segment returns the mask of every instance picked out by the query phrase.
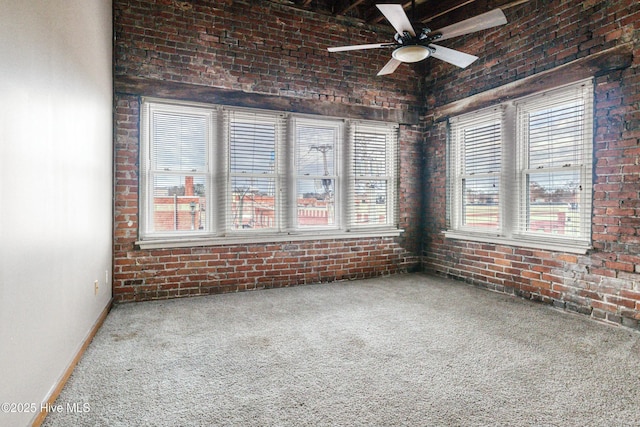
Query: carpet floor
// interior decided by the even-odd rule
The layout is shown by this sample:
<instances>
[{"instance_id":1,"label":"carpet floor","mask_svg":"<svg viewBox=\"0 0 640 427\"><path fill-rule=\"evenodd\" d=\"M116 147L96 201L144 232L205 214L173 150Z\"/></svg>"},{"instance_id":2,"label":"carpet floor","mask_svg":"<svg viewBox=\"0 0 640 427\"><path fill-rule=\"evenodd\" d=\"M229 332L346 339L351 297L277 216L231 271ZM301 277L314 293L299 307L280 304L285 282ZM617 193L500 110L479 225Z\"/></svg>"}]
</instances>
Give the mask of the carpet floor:
<instances>
[{"instance_id":1,"label":"carpet floor","mask_svg":"<svg viewBox=\"0 0 640 427\"><path fill-rule=\"evenodd\" d=\"M47 416L43 426L503 426L640 426L640 333L596 322L582 316L563 313L550 307L441 278L420 274L407 274L358 281L323 284L174 300L116 305L84 355L55 404L66 409Z\"/></svg>"}]
</instances>

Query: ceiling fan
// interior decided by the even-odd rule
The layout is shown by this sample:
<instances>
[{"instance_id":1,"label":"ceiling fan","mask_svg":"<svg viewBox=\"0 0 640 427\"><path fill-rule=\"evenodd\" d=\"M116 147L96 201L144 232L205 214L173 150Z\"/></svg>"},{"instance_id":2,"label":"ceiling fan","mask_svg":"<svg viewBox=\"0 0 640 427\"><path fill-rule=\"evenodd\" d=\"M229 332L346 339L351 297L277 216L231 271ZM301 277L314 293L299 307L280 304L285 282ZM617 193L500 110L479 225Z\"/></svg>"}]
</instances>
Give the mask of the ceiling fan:
<instances>
[{"instance_id":1,"label":"ceiling fan","mask_svg":"<svg viewBox=\"0 0 640 427\"><path fill-rule=\"evenodd\" d=\"M394 37L395 42L332 47L328 48L328 52L334 52L391 47L395 48L392 53L392 57L378 73L378 76L393 73L401 63L411 63L421 61L431 56L465 69L479 57L431 43L436 40L444 40L501 25L506 24L507 20L502 10L496 9L445 27L437 31L432 31L428 28L423 28L420 33L416 32L401 4L376 4L377 7L397 32Z\"/></svg>"}]
</instances>

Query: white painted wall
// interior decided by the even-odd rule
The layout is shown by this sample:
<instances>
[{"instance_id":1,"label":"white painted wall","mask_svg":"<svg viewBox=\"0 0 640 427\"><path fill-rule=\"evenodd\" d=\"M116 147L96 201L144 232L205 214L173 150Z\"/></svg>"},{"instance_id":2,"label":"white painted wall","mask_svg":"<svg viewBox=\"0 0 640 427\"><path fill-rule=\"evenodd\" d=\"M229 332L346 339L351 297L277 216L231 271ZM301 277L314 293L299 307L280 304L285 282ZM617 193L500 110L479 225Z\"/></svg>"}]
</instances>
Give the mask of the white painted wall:
<instances>
[{"instance_id":1,"label":"white painted wall","mask_svg":"<svg viewBox=\"0 0 640 427\"><path fill-rule=\"evenodd\" d=\"M112 167L112 10L111 0L0 0L0 402L33 403L38 406L47 399L111 297ZM35 413L8 414L0 410L0 425L14 426L27 425L36 417ZM98 294L94 295L94 280L100 283ZM110 273L105 284L105 271Z\"/></svg>"}]
</instances>

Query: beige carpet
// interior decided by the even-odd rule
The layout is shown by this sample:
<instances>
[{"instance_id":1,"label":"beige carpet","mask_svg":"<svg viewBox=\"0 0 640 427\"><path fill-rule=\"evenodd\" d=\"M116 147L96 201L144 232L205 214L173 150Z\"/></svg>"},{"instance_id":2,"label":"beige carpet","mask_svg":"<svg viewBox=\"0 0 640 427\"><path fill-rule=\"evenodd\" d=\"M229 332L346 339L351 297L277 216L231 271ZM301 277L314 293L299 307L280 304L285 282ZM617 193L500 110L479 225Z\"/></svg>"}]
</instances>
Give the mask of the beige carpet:
<instances>
[{"instance_id":1,"label":"beige carpet","mask_svg":"<svg viewBox=\"0 0 640 427\"><path fill-rule=\"evenodd\" d=\"M471 287L458 282L417 274L410 274L357 281L115 306L55 404L83 406L83 411L64 411L47 416L44 426L524 426L640 426L640 333L597 323L585 317L559 312L549 307Z\"/></svg>"}]
</instances>

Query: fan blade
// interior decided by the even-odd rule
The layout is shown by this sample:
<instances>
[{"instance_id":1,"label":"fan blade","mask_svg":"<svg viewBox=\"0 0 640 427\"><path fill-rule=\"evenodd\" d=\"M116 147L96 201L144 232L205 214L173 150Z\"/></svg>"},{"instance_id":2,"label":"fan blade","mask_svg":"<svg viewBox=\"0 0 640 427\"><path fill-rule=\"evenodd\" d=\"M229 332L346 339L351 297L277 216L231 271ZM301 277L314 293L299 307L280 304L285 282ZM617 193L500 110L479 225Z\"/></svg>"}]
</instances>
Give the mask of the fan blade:
<instances>
[{"instance_id":1,"label":"fan blade","mask_svg":"<svg viewBox=\"0 0 640 427\"><path fill-rule=\"evenodd\" d=\"M330 47L326 49L330 52L335 52L346 51L366 49L372 49L385 47L396 46L392 43L378 43L376 44L370 44L356 45L336 47Z\"/></svg>"},{"instance_id":2,"label":"fan blade","mask_svg":"<svg viewBox=\"0 0 640 427\"><path fill-rule=\"evenodd\" d=\"M385 75L393 73L402 62L395 59L396 58L391 58L386 64L377 74L377 76Z\"/></svg>"},{"instance_id":3,"label":"fan blade","mask_svg":"<svg viewBox=\"0 0 640 427\"><path fill-rule=\"evenodd\" d=\"M411 23L402 6L398 4L376 4L378 8L389 22L393 26L397 33L402 35L405 31L415 37L416 35L415 31Z\"/></svg>"},{"instance_id":4,"label":"fan blade","mask_svg":"<svg viewBox=\"0 0 640 427\"><path fill-rule=\"evenodd\" d=\"M471 33L485 29L505 24L508 23L505 16L501 9L495 9L485 13L474 17L440 29L441 30L435 31L442 34L442 37L438 39L439 41Z\"/></svg>"},{"instance_id":5,"label":"fan blade","mask_svg":"<svg viewBox=\"0 0 640 427\"><path fill-rule=\"evenodd\" d=\"M461 68L465 68L478 59L480 59L476 56L472 55L459 51L437 45L431 44L428 46L436 50L430 55L433 57L444 61L457 66Z\"/></svg>"}]
</instances>

